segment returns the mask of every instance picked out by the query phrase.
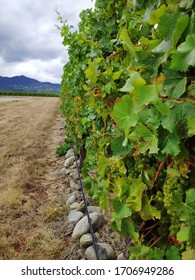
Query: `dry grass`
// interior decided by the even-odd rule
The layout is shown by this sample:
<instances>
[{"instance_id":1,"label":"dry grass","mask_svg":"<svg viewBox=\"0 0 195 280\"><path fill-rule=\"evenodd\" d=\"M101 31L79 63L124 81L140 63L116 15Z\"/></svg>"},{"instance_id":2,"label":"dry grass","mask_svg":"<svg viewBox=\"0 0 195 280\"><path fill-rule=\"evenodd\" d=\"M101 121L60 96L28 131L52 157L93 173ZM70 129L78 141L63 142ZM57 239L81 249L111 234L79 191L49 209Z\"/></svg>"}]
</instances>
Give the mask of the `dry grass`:
<instances>
[{"instance_id":1,"label":"dry grass","mask_svg":"<svg viewBox=\"0 0 195 280\"><path fill-rule=\"evenodd\" d=\"M59 112L60 102L60 98L43 98L39 97L13 102L1 102L0 105L0 259L58 259L63 246L63 241L52 229L52 224L48 225L48 220L51 222L61 217L66 211L58 200L48 212L51 203L52 195L48 199L49 192L52 192L52 181L50 177L51 167L56 162L55 147L63 141L63 131L59 133L60 126L62 126L62 119Z\"/></svg>"}]
</instances>

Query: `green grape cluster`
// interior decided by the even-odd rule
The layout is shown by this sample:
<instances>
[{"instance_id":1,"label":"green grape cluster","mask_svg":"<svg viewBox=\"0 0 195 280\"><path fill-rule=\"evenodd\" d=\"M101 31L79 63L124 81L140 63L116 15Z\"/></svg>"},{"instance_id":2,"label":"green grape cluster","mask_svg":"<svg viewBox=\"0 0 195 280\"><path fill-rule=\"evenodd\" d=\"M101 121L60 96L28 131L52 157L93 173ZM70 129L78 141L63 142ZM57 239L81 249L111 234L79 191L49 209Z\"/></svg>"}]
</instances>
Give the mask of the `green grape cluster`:
<instances>
[{"instance_id":1,"label":"green grape cluster","mask_svg":"<svg viewBox=\"0 0 195 280\"><path fill-rule=\"evenodd\" d=\"M170 236L176 236L177 232L179 231L181 222L178 216L178 213L174 210L172 206L173 202L173 193L177 191L179 193L182 195L184 195L184 191L186 188L188 184L188 182L185 178L179 177L169 177L171 178L167 178L165 183L163 187L163 199L164 207L166 210L166 211L170 218L170 227L169 225Z\"/></svg>"},{"instance_id":2,"label":"green grape cluster","mask_svg":"<svg viewBox=\"0 0 195 280\"><path fill-rule=\"evenodd\" d=\"M128 156L128 157L125 158L125 166L127 170L127 175L132 178L137 178L139 175L138 169L137 169L135 165L136 165L136 163L133 157Z\"/></svg>"}]
</instances>

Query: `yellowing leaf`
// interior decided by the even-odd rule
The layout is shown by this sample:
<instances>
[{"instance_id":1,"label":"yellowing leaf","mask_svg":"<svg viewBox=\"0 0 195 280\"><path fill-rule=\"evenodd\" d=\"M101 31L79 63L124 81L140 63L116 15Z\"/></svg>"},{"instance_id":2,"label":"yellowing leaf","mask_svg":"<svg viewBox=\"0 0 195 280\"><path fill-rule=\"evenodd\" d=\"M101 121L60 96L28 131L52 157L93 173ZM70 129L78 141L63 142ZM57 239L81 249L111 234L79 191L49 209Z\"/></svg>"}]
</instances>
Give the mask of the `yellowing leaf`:
<instances>
[{"instance_id":1,"label":"yellowing leaf","mask_svg":"<svg viewBox=\"0 0 195 280\"><path fill-rule=\"evenodd\" d=\"M164 5L160 6L157 10L153 10L150 15L149 24L154 25L158 23L159 21L160 16L164 13L166 9L166 5Z\"/></svg>"},{"instance_id":2,"label":"yellowing leaf","mask_svg":"<svg viewBox=\"0 0 195 280\"><path fill-rule=\"evenodd\" d=\"M153 219L160 219L161 217L161 212L155 208L155 207L151 205L150 201L147 195L144 195L142 201L142 208L140 212L140 214L141 218L145 221Z\"/></svg>"},{"instance_id":3,"label":"yellowing leaf","mask_svg":"<svg viewBox=\"0 0 195 280\"><path fill-rule=\"evenodd\" d=\"M132 43L130 37L126 28L123 28L121 31L120 35L120 39L122 40L124 45L126 48L134 58L136 57L136 53Z\"/></svg>"},{"instance_id":4,"label":"yellowing leaf","mask_svg":"<svg viewBox=\"0 0 195 280\"><path fill-rule=\"evenodd\" d=\"M142 207L142 197L144 190L146 190L147 187L146 186L139 177L138 179L134 179L132 183L129 187L129 196L126 201L128 205L132 209L135 211L140 211Z\"/></svg>"}]
</instances>

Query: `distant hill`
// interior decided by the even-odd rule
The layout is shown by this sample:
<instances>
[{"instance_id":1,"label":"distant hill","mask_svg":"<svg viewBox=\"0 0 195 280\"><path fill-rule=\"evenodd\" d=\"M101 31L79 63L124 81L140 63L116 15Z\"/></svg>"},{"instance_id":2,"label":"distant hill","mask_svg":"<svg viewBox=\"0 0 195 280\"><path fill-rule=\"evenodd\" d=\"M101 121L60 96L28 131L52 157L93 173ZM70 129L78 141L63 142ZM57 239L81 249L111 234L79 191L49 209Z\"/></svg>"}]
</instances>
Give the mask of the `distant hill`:
<instances>
[{"instance_id":1,"label":"distant hill","mask_svg":"<svg viewBox=\"0 0 195 280\"><path fill-rule=\"evenodd\" d=\"M22 75L20 76L8 77L4 77L0 76L0 91L4 91L9 92L7 91L18 92L40 92L55 93L59 93L60 91L60 84L56 83L45 82L41 82L35 79L32 79L28 77Z\"/></svg>"}]
</instances>

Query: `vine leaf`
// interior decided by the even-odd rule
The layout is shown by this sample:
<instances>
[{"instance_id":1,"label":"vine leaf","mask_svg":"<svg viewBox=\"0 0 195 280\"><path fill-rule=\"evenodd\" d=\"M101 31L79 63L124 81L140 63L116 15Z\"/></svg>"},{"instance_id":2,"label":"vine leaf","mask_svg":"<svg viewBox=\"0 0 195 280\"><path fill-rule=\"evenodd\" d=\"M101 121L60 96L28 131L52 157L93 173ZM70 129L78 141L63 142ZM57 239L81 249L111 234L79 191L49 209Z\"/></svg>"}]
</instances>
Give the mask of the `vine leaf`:
<instances>
[{"instance_id":1,"label":"vine leaf","mask_svg":"<svg viewBox=\"0 0 195 280\"><path fill-rule=\"evenodd\" d=\"M179 248L175 246L172 246L167 250L166 255L168 260L180 260L180 257Z\"/></svg>"},{"instance_id":2,"label":"vine leaf","mask_svg":"<svg viewBox=\"0 0 195 280\"><path fill-rule=\"evenodd\" d=\"M195 249L193 249L189 247L186 251L182 253L182 260L195 260Z\"/></svg>"},{"instance_id":3,"label":"vine leaf","mask_svg":"<svg viewBox=\"0 0 195 280\"><path fill-rule=\"evenodd\" d=\"M115 103L112 115L119 127L120 128L125 130L130 129L131 125L132 126L134 127L137 123L138 122L137 117L134 113L134 107L130 96L128 95L124 95L121 99L121 100Z\"/></svg>"},{"instance_id":4,"label":"vine leaf","mask_svg":"<svg viewBox=\"0 0 195 280\"><path fill-rule=\"evenodd\" d=\"M124 46L129 52L132 56L132 57L136 58L136 53L132 43L130 37L126 28L124 28L121 30L120 37L120 38L123 42Z\"/></svg>"},{"instance_id":5,"label":"vine leaf","mask_svg":"<svg viewBox=\"0 0 195 280\"><path fill-rule=\"evenodd\" d=\"M113 153L113 156L119 157L126 154L131 150L132 146L133 145L129 144L125 146L122 145L124 140L124 136L119 136L121 137L113 138L111 141L111 149Z\"/></svg>"},{"instance_id":6,"label":"vine leaf","mask_svg":"<svg viewBox=\"0 0 195 280\"><path fill-rule=\"evenodd\" d=\"M159 248L155 247L155 248L149 250L147 257L147 260L163 260L163 251Z\"/></svg>"},{"instance_id":7,"label":"vine leaf","mask_svg":"<svg viewBox=\"0 0 195 280\"><path fill-rule=\"evenodd\" d=\"M130 93L135 87L137 84L144 85L146 84L146 82L141 76L138 72L133 72L130 77L126 82L124 86L119 90L122 92L126 92Z\"/></svg>"},{"instance_id":8,"label":"vine leaf","mask_svg":"<svg viewBox=\"0 0 195 280\"><path fill-rule=\"evenodd\" d=\"M191 137L195 135L195 118L193 118L190 116L189 115L187 119L188 121L188 133L189 137Z\"/></svg>"},{"instance_id":9,"label":"vine leaf","mask_svg":"<svg viewBox=\"0 0 195 280\"><path fill-rule=\"evenodd\" d=\"M134 132L134 133L131 134L129 138L132 140L137 141L138 145L140 151L144 153L145 152L148 150L152 154L158 153L159 148L158 147L158 138L155 132L156 131L152 129L152 125L149 129L146 125L142 124L144 123L139 123L136 128ZM144 141L139 141L141 139Z\"/></svg>"},{"instance_id":10,"label":"vine leaf","mask_svg":"<svg viewBox=\"0 0 195 280\"><path fill-rule=\"evenodd\" d=\"M173 156L177 156L180 152L180 141L175 134L170 133L164 138L163 142L164 142L163 144L164 148L162 149L162 153L167 154L169 154Z\"/></svg>"},{"instance_id":11,"label":"vine leaf","mask_svg":"<svg viewBox=\"0 0 195 280\"><path fill-rule=\"evenodd\" d=\"M191 34L193 35L188 35L185 42L184 42L173 52L172 56L171 69L178 70L176 71L186 72L189 68L191 66L195 66L195 34Z\"/></svg>"},{"instance_id":12,"label":"vine leaf","mask_svg":"<svg viewBox=\"0 0 195 280\"><path fill-rule=\"evenodd\" d=\"M145 221L153 219L160 219L161 217L161 212L155 208L155 207L151 205L150 201L147 195L144 195L142 199L142 208L140 212L140 214L141 218Z\"/></svg>"},{"instance_id":13,"label":"vine leaf","mask_svg":"<svg viewBox=\"0 0 195 280\"><path fill-rule=\"evenodd\" d=\"M155 53L166 53L168 57L170 54L171 49L175 48L175 47L179 40L182 34L186 28L188 24L189 20L189 15L173 14L164 13L160 18L159 23L158 32L161 37L164 40L152 51Z\"/></svg>"},{"instance_id":14,"label":"vine leaf","mask_svg":"<svg viewBox=\"0 0 195 280\"><path fill-rule=\"evenodd\" d=\"M132 211L128 205L126 203L122 202L118 199L113 199L112 202L113 207L117 215L117 217L121 219L126 217L130 217L132 215Z\"/></svg>"},{"instance_id":15,"label":"vine leaf","mask_svg":"<svg viewBox=\"0 0 195 280\"><path fill-rule=\"evenodd\" d=\"M174 191L173 194L173 198L172 209L176 212L177 212L180 219L181 221L186 222L189 228L189 238L193 246L195 247L195 242L194 238L195 230L195 189L190 189L186 191L186 199L184 203L183 200L182 196L178 191ZM182 232L180 232L179 236L180 238L184 238L185 237L181 236Z\"/></svg>"},{"instance_id":16,"label":"vine leaf","mask_svg":"<svg viewBox=\"0 0 195 280\"><path fill-rule=\"evenodd\" d=\"M177 240L180 242L188 241L190 236L190 230L188 226L182 226L180 230L177 234Z\"/></svg>"},{"instance_id":17,"label":"vine leaf","mask_svg":"<svg viewBox=\"0 0 195 280\"><path fill-rule=\"evenodd\" d=\"M143 192L147 189L146 185L142 182L141 178L138 178L133 180L131 185L129 187L129 196L126 201L129 207L135 211L140 211L142 207L142 200Z\"/></svg>"}]
</instances>

